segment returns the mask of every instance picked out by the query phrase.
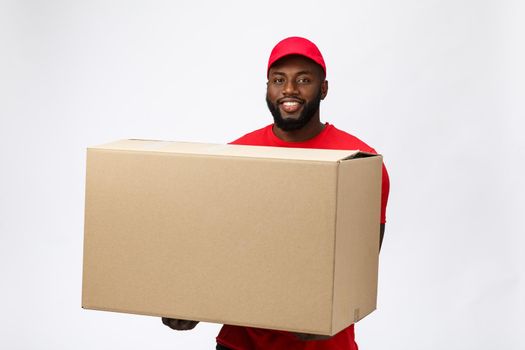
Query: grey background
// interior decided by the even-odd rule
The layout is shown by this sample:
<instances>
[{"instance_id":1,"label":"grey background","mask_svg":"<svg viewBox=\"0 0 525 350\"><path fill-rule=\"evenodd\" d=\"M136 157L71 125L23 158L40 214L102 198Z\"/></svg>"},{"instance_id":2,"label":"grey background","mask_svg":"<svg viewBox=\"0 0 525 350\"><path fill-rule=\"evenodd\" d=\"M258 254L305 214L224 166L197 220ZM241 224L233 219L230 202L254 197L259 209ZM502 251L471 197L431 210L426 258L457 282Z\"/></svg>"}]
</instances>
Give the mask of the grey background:
<instances>
[{"instance_id":1,"label":"grey background","mask_svg":"<svg viewBox=\"0 0 525 350\"><path fill-rule=\"evenodd\" d=\"M523 349L524 271L522 215L524 143L522 139L525 88L524 3L520 1L399 1L267 1L254 3L242 1L81 1L0 1L0 347L7 349L212 349L219 325L201 323L193 332L170 332L157 318L84 310L80 309L85 159L85 147L121 138L143 138L224 143L272 121L264 103L266 61L272 46L289 35L304 35L318 44L327 62L330 91L321 108L322 119L365 140L383 154L392 179L386 236L381 257L378 310L355 326L360 349Z\"/></svg>"}]
</instances>

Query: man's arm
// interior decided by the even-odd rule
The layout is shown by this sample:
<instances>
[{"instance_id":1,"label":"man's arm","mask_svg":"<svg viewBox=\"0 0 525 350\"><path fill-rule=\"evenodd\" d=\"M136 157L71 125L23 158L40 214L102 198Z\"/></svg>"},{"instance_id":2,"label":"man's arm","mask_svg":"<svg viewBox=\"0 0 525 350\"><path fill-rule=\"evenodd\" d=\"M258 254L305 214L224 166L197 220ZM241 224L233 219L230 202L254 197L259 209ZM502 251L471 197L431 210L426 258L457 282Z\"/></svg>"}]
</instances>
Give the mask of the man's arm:
<instances>
[{"instance_id":1,"label":"man's arm","mask_svg":"<svg viewBox=\"0 0 525 350\"><path fill-rule=\"evenodd\" d=\"M303 341L322 340L330 339L332 336L319 335L304 333L293 333L297 338ZM380 251L384 235L385 229L385 224L380 224L380 234L379 249Z\"/></svg>"}]
</instances>

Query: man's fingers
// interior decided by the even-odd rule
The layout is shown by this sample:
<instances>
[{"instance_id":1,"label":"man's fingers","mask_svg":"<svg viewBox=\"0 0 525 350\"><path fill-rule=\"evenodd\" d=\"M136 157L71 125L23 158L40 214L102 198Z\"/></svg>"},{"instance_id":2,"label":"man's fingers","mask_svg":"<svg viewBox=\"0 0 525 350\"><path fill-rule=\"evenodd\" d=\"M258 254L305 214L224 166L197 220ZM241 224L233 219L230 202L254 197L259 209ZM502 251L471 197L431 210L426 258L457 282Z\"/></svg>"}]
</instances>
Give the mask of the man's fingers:
<instances>
[{"instance_id":1,"label":"man's fingers","mask_svg":"<svg viewBox=\"0 0 525 350\"><path fill-rule=\"evenodd\" d=\"M198 321L174 319L162 317L162 323L172 329L177 330L189 330L194 328L198 323Z\"/></svg>"},{"instance_id":2,"label":"man's fingers","mask_svg":"<svg viewBox=\"0 0 525 350\"><path fill-rule=\"evenodd\" d=\"M180 325L179 324L180 320L168 318L162 317L162 323L170 328L175 330L179 330Z\"/></svg>"},{"instance_id":3,"label":"man's fingers","mask_svg":"<svg viewBox=\"0 0 525 350\"><path fill-rule=\"evenodd\" d=\"M178 320L177 325L178 326L180 330L186 330L188 327L190 323L190 321L184 320Z\"/></svg>"}]
</instances>

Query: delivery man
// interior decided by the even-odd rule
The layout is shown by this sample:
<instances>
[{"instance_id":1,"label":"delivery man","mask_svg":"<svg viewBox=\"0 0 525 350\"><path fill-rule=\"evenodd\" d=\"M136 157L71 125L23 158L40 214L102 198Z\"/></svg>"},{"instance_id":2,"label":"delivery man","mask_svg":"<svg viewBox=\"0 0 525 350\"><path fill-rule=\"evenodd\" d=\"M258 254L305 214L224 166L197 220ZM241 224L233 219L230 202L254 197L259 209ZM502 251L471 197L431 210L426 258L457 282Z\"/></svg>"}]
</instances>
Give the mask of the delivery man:
<instances>
[{"instance_id":1,"label":"delivery man","mask_svg":"<svg viewBox=\"0 0 525 350\"><path fill-rule=\"evenodd\" d=\"M365 152L376 153L374 149L355 137L338 129L334 125L320 122L320 101L326 97L328 92L328 82L326 78L326 67L322 54L314 43L302 37L289 37L279 42L273 49L270 55L267 71L267 90L266 101L274 120L273 124L247 134L231 143L233 144L265 146L360 150ZM332 349L358 350L357 344L354 339L354 324L348 327L332 337L229 325L224 325L217 337L217 349L221 350L300 350L325 350ZM385 228L385 215L389 189L389 177L383 164L380 228L380 245L382 241ZM197 325L197 321L163 318L162 322L168 327L178 330L191 330Z\"/></svg>"}]
</instances>

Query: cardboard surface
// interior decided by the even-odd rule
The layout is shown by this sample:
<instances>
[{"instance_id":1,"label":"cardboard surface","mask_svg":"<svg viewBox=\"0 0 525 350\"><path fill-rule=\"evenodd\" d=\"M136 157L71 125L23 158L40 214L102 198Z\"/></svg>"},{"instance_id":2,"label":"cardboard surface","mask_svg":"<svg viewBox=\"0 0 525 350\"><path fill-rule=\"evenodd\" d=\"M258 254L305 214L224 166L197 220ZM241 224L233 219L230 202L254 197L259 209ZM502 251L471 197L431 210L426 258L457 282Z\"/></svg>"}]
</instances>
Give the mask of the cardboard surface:
<instances>
[{"instance_id":1,"label":"cardboard surface","mask_svg":"<svg viewBox=\"0 0 525 350\"><path fill-rule=\"evenodd\" d=\"M164 141L124 140L88 149L86 194L82 307L87 308L311 333L332 335L373 311L376 306L381 174L381 156L362 155L356 151L341 151L168 142Z\"/></svg>"}]
</instances>

